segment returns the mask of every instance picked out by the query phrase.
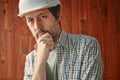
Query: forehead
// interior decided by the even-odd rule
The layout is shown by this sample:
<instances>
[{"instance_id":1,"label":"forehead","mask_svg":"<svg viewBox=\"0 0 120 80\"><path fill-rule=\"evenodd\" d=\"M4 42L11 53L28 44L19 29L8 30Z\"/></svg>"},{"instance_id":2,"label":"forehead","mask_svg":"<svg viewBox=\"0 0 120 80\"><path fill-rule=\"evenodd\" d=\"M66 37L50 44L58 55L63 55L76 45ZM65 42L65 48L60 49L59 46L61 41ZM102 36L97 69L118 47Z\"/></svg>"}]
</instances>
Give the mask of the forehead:
<instances>
[{"instance_id":1,"label":"forehead","mask_svg":"<svg viewBox=\"0 0 120 80\"><path fill-rule=\"evenodd\" d=\"M42 9L35 11L25 14L25 17L29 17L36 16L43 14L49 14L50 13L48 9Z\"/></svg>"}]
</instances>

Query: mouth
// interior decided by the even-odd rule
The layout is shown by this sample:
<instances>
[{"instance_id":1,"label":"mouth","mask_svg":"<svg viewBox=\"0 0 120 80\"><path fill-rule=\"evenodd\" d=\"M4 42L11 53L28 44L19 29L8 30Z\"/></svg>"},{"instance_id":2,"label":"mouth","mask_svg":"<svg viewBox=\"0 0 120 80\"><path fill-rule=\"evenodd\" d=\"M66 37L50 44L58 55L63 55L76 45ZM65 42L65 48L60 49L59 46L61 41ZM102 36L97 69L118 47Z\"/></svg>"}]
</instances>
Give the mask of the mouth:
<instances>
[{"instance_id":1,"label":"mouth","mask_svg":"<svg viewBox=\"0 0 120 80\"><path fill-rule=\"evenodd\" d=\"M35 34L35 38L37 39L43 35L44 34L48 32L49 34L49 31L41 30L37 31Z\"/></svg>"},{"instance_id":2,"label":"mouth","mask_svg":"<svg viewBox=\"0 0 120 80\"><path fill-rule=\"evenodd\" d=\"M37 39L43 35L44 33L45 35L45 32L39 31L38 30L35 34L35 38Z\"/></svg>"}]
</instances>

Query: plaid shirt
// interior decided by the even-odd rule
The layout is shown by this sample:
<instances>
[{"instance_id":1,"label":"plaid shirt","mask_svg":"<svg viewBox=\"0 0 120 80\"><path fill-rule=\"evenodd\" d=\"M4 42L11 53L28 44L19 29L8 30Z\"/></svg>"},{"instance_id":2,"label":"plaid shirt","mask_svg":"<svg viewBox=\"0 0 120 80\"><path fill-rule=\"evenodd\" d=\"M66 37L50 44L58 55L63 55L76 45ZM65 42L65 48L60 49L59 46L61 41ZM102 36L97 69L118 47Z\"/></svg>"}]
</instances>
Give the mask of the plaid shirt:
<instances>
[{"instance_id":1,"label":"plaid shirt","mask_svg":"<svg viewBox=\"0 0 120 80\"><path fill-rule=\"evenodd\" d=\"M102 80L103 66L103 64L101 56L100 47L98 41L94 38L89 36L81 35L68 34L65 32L63 30L58 41L57 45L55 46L57 50L57 68L58 80ZM25 67L25 71L24 80L31 80L32 75L34 70L33 71L36 60L36 56L35 58L36 53L35 49L34 51L27 55L26 60Z\"/></svg>"}]
</instances>

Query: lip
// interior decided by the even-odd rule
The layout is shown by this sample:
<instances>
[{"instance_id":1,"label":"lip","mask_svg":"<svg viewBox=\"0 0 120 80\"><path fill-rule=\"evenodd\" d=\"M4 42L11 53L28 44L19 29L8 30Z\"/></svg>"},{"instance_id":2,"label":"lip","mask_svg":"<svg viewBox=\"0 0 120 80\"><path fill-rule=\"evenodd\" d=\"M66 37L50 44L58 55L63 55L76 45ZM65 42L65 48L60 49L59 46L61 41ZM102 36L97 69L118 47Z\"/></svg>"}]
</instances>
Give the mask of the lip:
<instances>
[{"instance_id":1,"label":"lip","mask_svg":"<svg viewBox=\"0 0 120 80\"><path fill-rule=\"evenodd\" d=\"M42 36L42 35L46 33L42 32L38 34L38 38Z\"/></svg>"},{"instance_id":2,"label":"lip","mask_svg":"<svg viewBox=\"0 0 120 80\"><path fill-rule=\"evenodd\" d=\"M35 36L37 39L43 35L44 33L45 35L45 32L39 31L38 30L35 34Z\"/></svg>"}]
</instances>

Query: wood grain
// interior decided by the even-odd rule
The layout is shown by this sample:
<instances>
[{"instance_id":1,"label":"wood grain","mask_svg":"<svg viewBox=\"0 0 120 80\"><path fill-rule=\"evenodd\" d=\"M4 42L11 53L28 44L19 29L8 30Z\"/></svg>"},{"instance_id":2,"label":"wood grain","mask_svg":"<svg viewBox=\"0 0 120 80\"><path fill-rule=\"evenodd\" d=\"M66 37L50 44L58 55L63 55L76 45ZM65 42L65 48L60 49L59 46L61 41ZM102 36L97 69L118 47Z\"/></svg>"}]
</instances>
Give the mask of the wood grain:
<instances>
[{"instance_id":1,"label":"wood grain","mask_svg":"<svg viewBox=\"0 0 120 80\"><path fill-rule=\"evenodd\" d=\"M61 19L62 27L66 32L78 34L83 34L92 36L96 37L99 41L101 46L103 60L104 62L104 68L105 68L103 76L103 80L120 80L120 53L120 4L120 0L68 0L61 0L62 5L62 9L61 13L62 17ZM34 49L35 40L34 39L31 33L27 27L24 18L17 17L18 11L18 0L0 0L0 80L21 80L23 79L25 58L28 53Z\"/></svg>"}]
</instances>

